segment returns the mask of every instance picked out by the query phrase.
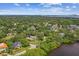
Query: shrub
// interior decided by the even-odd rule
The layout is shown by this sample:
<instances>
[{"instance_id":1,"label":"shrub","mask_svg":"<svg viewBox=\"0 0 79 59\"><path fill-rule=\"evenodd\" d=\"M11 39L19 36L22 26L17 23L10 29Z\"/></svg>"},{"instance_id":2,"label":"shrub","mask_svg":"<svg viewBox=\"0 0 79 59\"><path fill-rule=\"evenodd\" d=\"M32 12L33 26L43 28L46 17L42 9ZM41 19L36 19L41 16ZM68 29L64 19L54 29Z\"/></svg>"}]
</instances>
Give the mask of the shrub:
<instances>
[{"instance_id":1,"label":"shrub","mask_svg":"<svg viewBox=\"0 0 79 59\"><path fill-rule=\"evenodd\" d=\"M73 43L73 41L69 39L65 39L61 42L64 44L69 44Z\"/></svg>"},{"instance_id":2,"label":"shrub","mask_svg":"<svg viewBox=\"0 0 79 59\"><path fill-rule=\"evenodd\" d=\"M47 55L45 51L39 48L35 48L37 49L30 49L26 50L26 54L25 52L24 56L43 56Z\"/></svg>"}]
</instances>

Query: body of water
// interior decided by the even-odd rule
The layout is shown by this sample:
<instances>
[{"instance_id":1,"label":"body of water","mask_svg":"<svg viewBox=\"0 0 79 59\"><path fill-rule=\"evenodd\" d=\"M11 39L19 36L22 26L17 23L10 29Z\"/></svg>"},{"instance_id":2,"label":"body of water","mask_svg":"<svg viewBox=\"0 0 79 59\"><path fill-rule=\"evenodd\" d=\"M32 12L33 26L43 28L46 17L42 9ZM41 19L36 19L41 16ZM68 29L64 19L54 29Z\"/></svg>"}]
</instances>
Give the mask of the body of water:
<instances>
[{"instance_id":1,"label":"body of water","mask_svg":"<svg viewBox=\"0 0 79 59\"><path fill-rule=\"evenodd\" d=\"M74 43L76 44L67 45L63 45L59 48L55 49L57 50L52 51L47 55L50 56L79 56L79 43Z\"/></svg>"}]
</instances>

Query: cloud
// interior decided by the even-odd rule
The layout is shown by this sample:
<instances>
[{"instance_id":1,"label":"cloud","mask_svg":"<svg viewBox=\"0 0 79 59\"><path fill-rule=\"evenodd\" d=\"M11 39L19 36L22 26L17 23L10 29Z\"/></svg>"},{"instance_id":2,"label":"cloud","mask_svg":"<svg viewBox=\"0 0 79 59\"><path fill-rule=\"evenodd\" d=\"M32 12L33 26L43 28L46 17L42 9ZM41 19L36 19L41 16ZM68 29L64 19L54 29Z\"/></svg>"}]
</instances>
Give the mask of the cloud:
<instances>
[{"instance_id":1,"label":"cloud","mask_svg":"<svg viewBox=\"0 0 79 59\"><path fill-rule=\"evenodd\" d=\"M27 4L24 5L28 7L31 5L27 3Z\"/></svg>"},{"instance_id":2,"label":"cloud","mask_svg":"<svg viewBox=\"0 0 79 59\"><path fill-rule=\"evenodd\" d=\"M12 9L6 10L0 10L0 15L60 15L65 14L65 10L64 12L63 9L59 7L51 7L53 8L43 9L14 9L10 10ZM67 13L67 12L66 11L66 13Z\"/></svg>"},{"instance_id":3,"label":"cloud","mask_svg":"<svg viewBox=\"0 0 79 59\"><path fill-rule=\"evenodd\" d=\"M64 10L68 11L72 11L71 10L70 8L68 8Z\"/></svg>"},{"instance_id":4,"label":"cloud","mask_svg":"<svg viewBox=\"0 0 79 59\"><path fill-rule=\"evenodd\" d=\"M9 10L0 10L0 15L5 15L13 12Z\"/></svg>"},{"instance_id":5,"label":"cloud","mask_svg":"<svg viewBox=\"0 0 79 59\"><path fill-rule=\"evenodd\" d=\"M53 5L50 3L42 3L38 5L41 6L42 6L46 8L51 7Z\"/></svg>"},{"instance_id":6,"label":"cloud","mask_svg":"<svg viewBox=\"0 0 79 59\"><path fill-rule=\"evenodd\" d=\"M72 8L77 8L77 6L73 5Z\"/></svg>"},{"instance_id":7,"label":"cloud","mask_svg":"<svg viewBox=\"0 0 79 59\"><path fill-rule=\"evenodd\" d=\"M49 13L49 14L54 15L59 15L63 14L63 8L59 7L53 7L47 10Z\"/></svg>"},{"instance_id":8,"label":"cloud","mask_svg":"<svg viewBox=\"0 0 79 59\"><path fill-rule=\"evenodd\" d=\"M42 3L38 5L42 6L48 8L48 7L52 7L52 5L60 5L61 7L62 3Z\"/></svg>"},{"instance_id":9,"label":"cloud","mask_svg":"<svg viewBox=\"0 0 79 59\"><path fill-rule=\"evenodd\" d=\"M71 8L69 7L71 6L66 6L67 9Z\"/></svg>"},{"instance_id":10,"label":"cloud","mask_svg":"<svg viewBox=\"0 0 79 59\"><path fill-rule=\"evenodd\" d=\"M57 5L62 5L62 3L51 3Z\"/></svg>"},{"instance_id":11,"label":"cloud","mask_svg":"<svg viewBox=\"0 0 79 59\"><path fill-rule=\"evenodd\" d=\"M15 3L14 4L14 5L19 7L20 5L21 4Z\"/></svg>"},{"instance_id":12,"label":"cloud","mask_svg":"<svg viewBox=\"0 0 79 59\"><path fill-rule=\"evenodd\" d=\"M70 11L71 9L71 7L70 6L66 6L65 9L66 11Z\"/></svg>"},{"instance_id":13,"label":"cloud","mask_svg":"<svg viewBox=\"0 0 79 59\"><path fill-rule=\"evenodd\" d=\"M4 10L0 10L0 15L48 15L61 14L62 13L62 9L61 8L57 8L54 7L47 9L17 9L19 8L15 9Z\"/></svg>"},{"instance_id":14,"label":"cloud","mask_svg":"<svg viewBox=\"0 0 79 59\"><path fill-rule=\"evenodd\" d=\"M65 15L74 14L78 14L79 12L79 11L76 11L72 8L76 8L75 5L71 6L66 6L63 8L59 6L58 7L54 6L54 7L51 5L59 5L57 4L51 4L53 3L49 4L45 3L46 4L43 3L39 5L42 5L40 7L42 6L46 8L37 8L38 7L34 8L30 8L29 6L31 5L29 4L24 4L24 5L29 7L29 8L20 7L16 7L12 9L4 10L0 10L0 15ZM16 3L15 5L17 5ZM61 3L60 5L62 5ZM20 4L19 3L19 5L20 5ZM48 8L49 7L51 8ZM73 12L73 10L74 10L74 11Z\"/></svg>"}]
</instances>

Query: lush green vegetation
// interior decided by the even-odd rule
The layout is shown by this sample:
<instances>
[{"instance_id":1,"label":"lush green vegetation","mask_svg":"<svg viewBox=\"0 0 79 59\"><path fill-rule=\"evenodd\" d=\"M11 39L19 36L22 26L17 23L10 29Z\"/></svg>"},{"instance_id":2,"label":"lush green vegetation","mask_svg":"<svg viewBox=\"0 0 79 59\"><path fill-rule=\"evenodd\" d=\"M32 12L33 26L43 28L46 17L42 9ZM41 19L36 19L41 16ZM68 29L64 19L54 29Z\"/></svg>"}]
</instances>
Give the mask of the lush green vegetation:
<instances>
[{"instance_id":1,"label":"lush green vegetation","mask_svg":"<svg viewBox=\"0 0 79 59\"><path fill-rule=\"evenodd\" d=\"M5 43L8 45L7 53L12 54L12 52L14 49L12 45L15 43L13 42L17 42L17 41L21 43L22 44L21 49L27 50L26 51L26 53L22 55L27 56L40 56L47 55L50 51L55 49L59 47L60 47L61 44L70 44L76 42L74 41L79 41L79 19L75 18L62 18L54 17L38 16L0 16L0 43L4 42Z\"/></svg>"}]
</instances>

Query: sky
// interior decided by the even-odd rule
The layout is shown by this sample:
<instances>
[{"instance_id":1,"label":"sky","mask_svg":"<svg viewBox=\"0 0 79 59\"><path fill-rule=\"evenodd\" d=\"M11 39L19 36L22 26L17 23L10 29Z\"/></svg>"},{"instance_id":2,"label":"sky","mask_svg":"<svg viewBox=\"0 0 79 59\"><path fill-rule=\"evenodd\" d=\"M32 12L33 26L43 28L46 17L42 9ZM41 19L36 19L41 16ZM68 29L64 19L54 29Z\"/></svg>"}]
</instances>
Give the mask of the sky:
<instances>
[{"instance_id":1,"label":"sky","mask_svg":"<svg viewBox=\"0 0 79 59\"><path fill-rule=\"evenodd\" d=\"M79 3L0 3L0 15L79 15L79 6L78 8L79 4Z\"/></svg>"}]
</instances>

